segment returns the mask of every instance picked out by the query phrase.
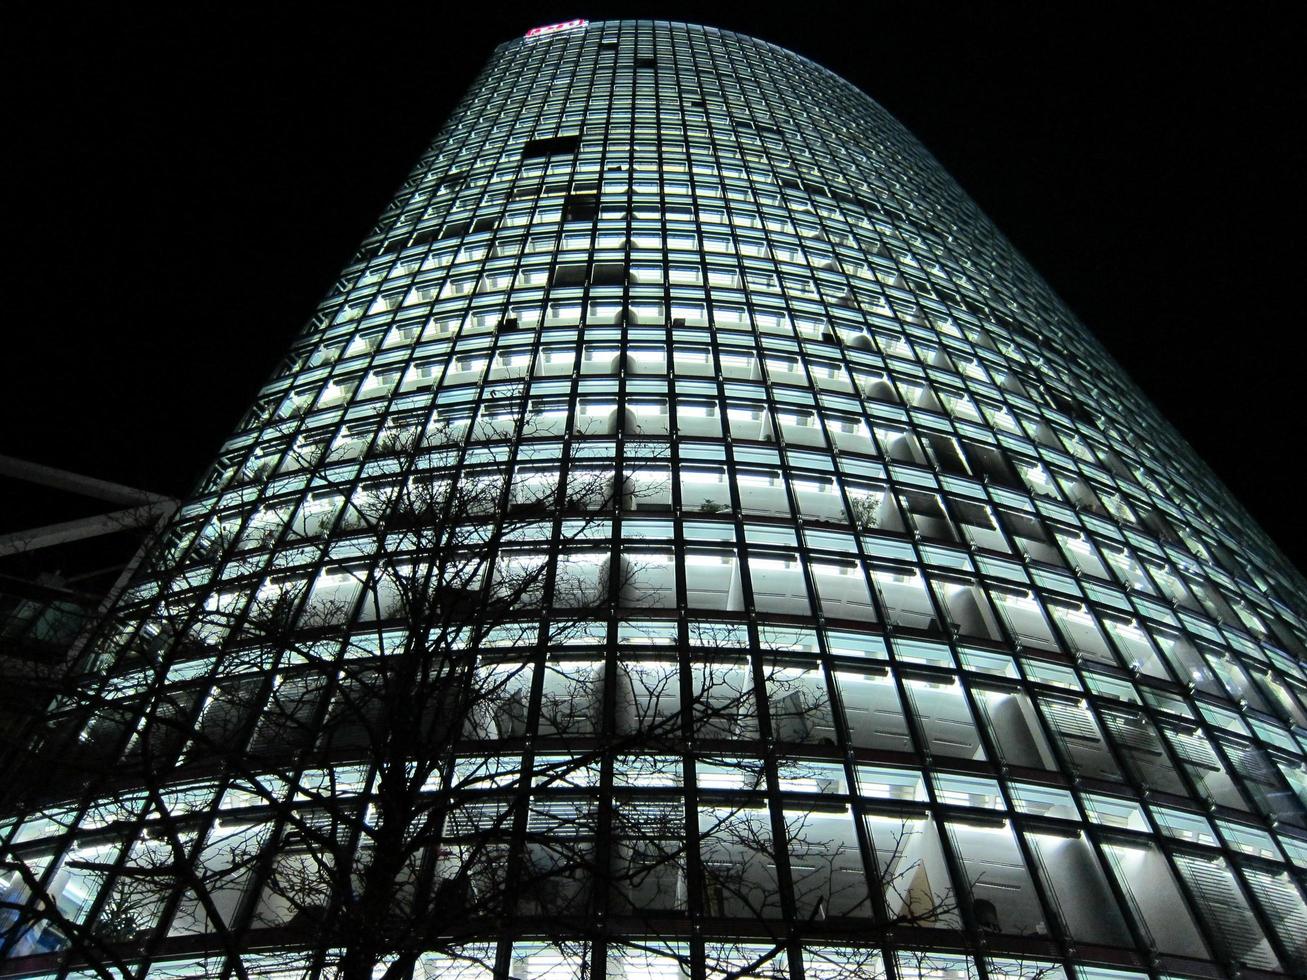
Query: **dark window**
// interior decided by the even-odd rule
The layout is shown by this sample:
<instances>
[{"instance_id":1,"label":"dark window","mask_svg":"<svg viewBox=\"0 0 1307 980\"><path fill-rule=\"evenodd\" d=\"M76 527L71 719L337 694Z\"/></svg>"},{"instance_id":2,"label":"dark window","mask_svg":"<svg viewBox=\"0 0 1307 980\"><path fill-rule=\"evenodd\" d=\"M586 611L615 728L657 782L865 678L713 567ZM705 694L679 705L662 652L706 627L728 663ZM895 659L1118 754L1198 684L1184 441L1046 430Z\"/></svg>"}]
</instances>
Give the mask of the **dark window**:
<instances>
[{"instance_id":1,"label":"dark window","mask_svg":"<svg viewBox=\"0 0 1307 980\"><path fill-rule=\"evenodd\" d=\"M911 491L904 491L900 496L909 511L917 516L941 520L945 520L946 516L938 499L935 495Z\"/></svg>"},{"instance_id":2,"label":"dark window","mask_svg":"<svg viewBox=\"0 0 1307 980\"><path fill-rule=\"evenodd\" d=\"M461 221L446 225L441 235L442 239L456 238L464 235L468 230L470 223L467 221Z\"/></svg>"},{"instance_id":3,"label":"dark window","mask_svg":"<svg viewBox=\"0 0 1307 980\"><path fill-rule=\"evenodd\" d=\"M900 495L902 503L912 515L916 530L926 537L953 541L957 538L939 500L935 495L906 490Z\"/></svg>"},{"instance_id":4,"label":"dark window","mask_svg":"<svg viewBox=\"0 0 1307 980\"><path fill-rule=\"evenodd\" d=\"M564 200L564 221L573 221L593 220L598 215L598 199L596 194L569 194Z\"/></svg>"},{"instance_id":5,"label":"dark window","mask_svg":"<svg viewBox=\"0 0 1307 980\"><path fill-rule=\"evenodd\" d=\"M941 471L962 475L967 475L967 471L954 441L946 436L925 433L924 437L929 446L936 464Z\"/></svg>"},{"instance_id":6,"label":"dark window","mask_svg":"<svg viewBox=\"0 0 1307 980\"><path fill-rule=\"evenodd\" d=\"M437 228L434 227L421 230L414 234L409 245L419 245L428 243L436 237Z\"/></svg>"},{"instance_id":7,"label":"dark window","mask_svg":"<svg viewBox=\"0 0 1307 980\"><path fill-rule=\"evenodd\" d=\"M559 265L555 268L551 285L556 286L585 285L587 267L582 264L571 264L569 265Z\"/></svg>"},{"instance_id":8,"label":"dark window","mask_svg":"<svg viewBox=\"0 0 1307 980\"><path fill-rule=\"evenodd\" d=\"M959 521L973 527L991 530L995 529L994 522L987 508L983 506L966 500L955 499L951 501L954 512L957 516Z\"/></svg>"},{"instance_id":9,"label":"dark window","mask_svg":"<svg viewBox=\"0 0 1307 980\"><path fill-rule=\"evenodd\" d=\"M1094 421L1093 417L1076 398L1062 393L1050 387L1045 387L1046 391L1053 403L1054 407L1076 420L1092 424Z\"/></svg>"},{"instance_id":10,"label":"dark window","mask_svg":"<svg viewBox=\"0 0 1307 980\"><path fill-rule=\"evenodd\" d=\"M571 134L530 140L523 146L522 159L528 159L542 157L558 154L574 154L579 147L579 134Z\"/></svg>"},{"instance_id":11,"label":"dark window","mask_svg":"<svg viewBox=\"0 0 1307 980\"><path fill-rule=\"evenodd\" d=\"M1163 540L1174 543L1179 541L1170 525L1158 510L1151 508L1144 508L1136 505L1136 509L1144 525L1158 537Z\"/></svg>"},{"instance_id":12,"label":"dark window","mask_svg":"<svg viewBox=\"0 0 1307 980\"><path fill-rule=\"evenodd\" d=\"M656 67L656 59L652 56L638 56L636 59L636 68L652 68Z\"/></svg>"},{"instance_id":13,"label":"dark window","mask_svg":"<svg viewBox=\"0 0 1307 980\"><path fill-rule=\"evenodd\" d=\"M485 217L477 219L471 228L472 233L492 231L497 227L499 220L498 216L492 217Z\"/></svg>"},{"instance_id":14,"label":"dark window","mask_svg":"<svg viewBox=\"0 0 1307 980\"><path fill-rule=\"evenodd\" d=\"M1005 509L1001 511L1005 522L1014 535L1030 541L1049 543L1050 539L1041 522L1035 517L1015 511Z\"/></svg>"},{"instance_id":15,"label":"dark window","mask_svg":"<svg viewBox=\"0 0 1307 980\"><path fill-rule=\"evenodd\" d=\"M625 265L620 263L595 263L592 270L591 285L624 285L627 277L627 270Z\"/></svg>"},{"instance_id":16,"label":"dark window","mask_svg":"<svg viewBox=\"0 0 1307 980\"><path fill-rule=\"evenodd\" d=\"M993 482L1001 485L1020 488L1021 484L1003 452L996 448L965 441L963 443L966 454L974 472L978 475L983 475Z\"/></svg>"}]
</instances>

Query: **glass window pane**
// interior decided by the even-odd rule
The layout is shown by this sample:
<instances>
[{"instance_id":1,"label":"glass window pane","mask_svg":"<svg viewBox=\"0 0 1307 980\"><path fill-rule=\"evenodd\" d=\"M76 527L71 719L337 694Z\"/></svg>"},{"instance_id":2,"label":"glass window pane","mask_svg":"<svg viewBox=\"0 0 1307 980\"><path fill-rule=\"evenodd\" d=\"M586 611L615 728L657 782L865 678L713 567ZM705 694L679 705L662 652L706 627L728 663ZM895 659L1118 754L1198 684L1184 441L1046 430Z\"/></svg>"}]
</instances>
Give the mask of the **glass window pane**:
<instances>
[{"instance_id":1,"label":"glass window pane","mask_svg":"<svg viewBox=\"0 0 1307 980\"><path fill-rule=\"evenodd\" d=\"M1133 946L1133 941L1126 923L1092 847L1080 831L1057 833L1049 831L1029 831L1026 835L1045 886L1055 902L1056 909L1068 934L1077 941L1120 946Z\"/></svg>"},{"instance_id":2,"label":"glass window pane","mask_svg":"<svg viewBox=\"0 0 1307 980\"><path fill-rule=\"evenodd\" d=\"M1176 865L1194 897L1195 903L1206 924L1209 936L1222 957L1228 961L1261 969L1276 970L1281 968L1235 880L1232 870L1223 858L1180 853L1175 855Z\"/></svg>"},{"instance_id":3,"label":"glass window pane","mask_svg":"<svg viewBox=\"0 0 1307 980\"><path fill-rule=\"evenodd\" d=\"M886 673L868 674L840 670L835 675L851 745L856 748L902 752L912 752L912 745L905 716L894 680Z\"/></svg>"},{"instance_id":4,"label":"glass window pane","mask_svg":"<svg viewBox=\"0 0 1307 980\"><path fill-rule=\"evenodd\" d=\"M992 823L949 820L947 824L950 836L963 868L973 916L977 926L983 931L1021 935L1044 935L1047 931L1044 913L1011 828L1005 820Z\"/></svg>"},{"instance_id":5,"label":"glass window pane","mask_svg":"<svg viewBox=\"0 0 1307 980\"><path fill-rule=\"evenodd\" d=\"M914 715L929 752L938 755L980 760L986 758L976 725L966 701L961 685L955 680L912 678L905 680L905 688L912 703Z\"/></svg>"},{"instance_id":6,"label":"glass window pane","mask_svg":"<svg viewBox=\"0 0 1307 980\"><path fill-rule=\"evenodd\" d=\"M891 920L905 924L956 928L959 922L954 894L934 823L930 816L906 815L868 815L865 820L873 842L877 867L876 876Z\"/></svg>"},{"instance_id":7,"label":"glass window pane","mask_svg":"<svg viewBox=\"0 0 1307 980\"><path fill-rule=\"evenodd\" d=\"M1164 856L1154 844L1140 840L1128 842L1104 842L1103 850L1118 886L1128 898L1137 924L1159 952L1193 956L1206 947Z\"/></svg>"},{"instance_id":8,"label":"glass window pane","mask_svg":"<svg viewBox=\"0 0 1307 980\"><path fill-rule=\"evenodd\" d=\"M973 694L1002 760L1007 765L1046 769L1055 769L1054 755L1042 731L1034 708L1024 691L973 688Z\"/></svg>"}]
</instances>

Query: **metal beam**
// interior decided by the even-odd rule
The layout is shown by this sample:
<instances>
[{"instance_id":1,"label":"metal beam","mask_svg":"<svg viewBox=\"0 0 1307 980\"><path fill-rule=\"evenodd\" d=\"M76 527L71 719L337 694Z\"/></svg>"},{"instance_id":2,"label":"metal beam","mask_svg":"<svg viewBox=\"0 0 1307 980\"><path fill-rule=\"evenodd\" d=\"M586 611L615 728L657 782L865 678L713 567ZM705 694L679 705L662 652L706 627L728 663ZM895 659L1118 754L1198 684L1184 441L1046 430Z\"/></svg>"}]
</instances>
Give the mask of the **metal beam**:
<instances>
[{"instance_id":1,"label":"metal beam","mask_svg":"<svg viewBox=\"0 0 1307 980\"><path fill-rule=\"evenodd\" d=\"M177 504L171 498L108 481L65 470L0 454L0 475L74 493L79 495L121 504L160 504L166 502Z\"/></svg>"},{"instance_id":2,"label":"metal beam","mask_svg":"<svg viewBox=\"0 0 1307 980\"><path fill-rule=\"evenodd\" d=\"M165 498L159 501L113 512L0 535L0 556L29 552L57 545L132 529L153 525L170 516L178 505L175 501Z\"/></svg>"}]
</instances>

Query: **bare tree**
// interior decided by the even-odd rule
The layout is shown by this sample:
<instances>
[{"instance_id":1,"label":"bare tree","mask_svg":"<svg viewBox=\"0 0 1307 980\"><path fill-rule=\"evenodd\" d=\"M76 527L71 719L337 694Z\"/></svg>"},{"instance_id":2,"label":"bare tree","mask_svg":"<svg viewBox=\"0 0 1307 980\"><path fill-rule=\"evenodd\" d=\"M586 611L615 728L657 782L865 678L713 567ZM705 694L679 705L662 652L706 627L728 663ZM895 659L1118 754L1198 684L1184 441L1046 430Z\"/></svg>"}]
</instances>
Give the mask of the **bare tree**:
<instances>
[{"instance_id":1,"label":"bare tree","mask_svg":"<svg viewBox=\"0 0 1307 980\"><path fill-rule=\"evenodd\" d=\"M631 478L572 454L550 474L471 454L468 432L392 432L372 455L395 462L364 482L326 481L299 510L159 542L153 564L112 620L28 761L50 768L45 786L11 777L8 808L49 821L29 846L16 838L3 857L7 885L0 897L0 957L50 955L105 978L130 977L141 958L186 952L211 956L242 980L276 965L310 975L407 980L432 953L499 972L490 950L502 935L545 938L589 973L596 949L671 960L689 973L687 912L749 935L746 943L709 944L702 953L714 976L770 976L786 962L794 924L818 924L846 948L843 976L870 976L876 941L897 927L957 924L954 895L923 885L922 861L910 857L907 826L892 842L872 841L881 878L867 880L851 815L838 834L803 810L778 814L773 802L782 788L820 791L833 769L810 758L833 725L831 705L779 651L752 652L710 628L692 638L694 653L586 655L593 623L643 608L639 562L609 559L608 521L636 503ZM320 569L311 580L296 572L294 555ZM687 759L699 773L693 798L685 785ZM530 425L524 406L513 426Z\"/></svg>"}]
</instances>

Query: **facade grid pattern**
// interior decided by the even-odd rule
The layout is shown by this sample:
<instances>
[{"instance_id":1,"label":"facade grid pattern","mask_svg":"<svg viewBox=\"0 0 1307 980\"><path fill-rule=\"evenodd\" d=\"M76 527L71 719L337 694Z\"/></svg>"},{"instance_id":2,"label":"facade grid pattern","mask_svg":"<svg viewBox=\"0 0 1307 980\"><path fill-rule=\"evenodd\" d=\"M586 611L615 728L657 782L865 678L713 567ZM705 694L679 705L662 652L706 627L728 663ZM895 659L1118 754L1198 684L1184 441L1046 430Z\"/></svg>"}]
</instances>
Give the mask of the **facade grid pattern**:
<instances>
[{"instance_id":1,"label":"facade grid pattern","mask_svg":"<svg viewBox=\"0 0 1307 980\"><path fill-rule=\"evenodd\" d=\"M728 833L700 839L668 888L666 915L688 923L675 956L635 958L619 943L591 955L616 977L712 975L725 950L787 936L773 974L833 978L862 921L888 922L922 896L957 905L878 941L877 968L893 979L1002 975L1015 962L1073 978L1268 976L1307 973L1307 585L1181 439L919 144L861 92L804 58L741 35L663 21L583 24L503 44L382 216L177 519L167 545L181 572L135 585L123 606L148 633L162 608L243 610L271 590L343 610L335 642L344 658L351 630L388 642L383 613L368 606L379 558L349 519L350 505L394 482L508 472L512 486L563 494L580 473L616 486L615 505L574 538L558 514L521 537L517 557L545 556L603 596L564 642L548 633L563 590L541 598L538 617L480 651L486 665L517 664L524 714L492 734L525 770L550 751L550 691L589 689L594 730L619 728L628 712L612 676L654 672L687 689L709 660L756 698L755 713L721 736L740 759L758 758L763 776L747 788L691 747L653 778L633 760L607 757L583 792L559 792L559 806L676 808L690 838L722 800L749 800L732 819L762 821L777 841L798 815L821 828L748 868L763 907L690 885L698 862L731 860ZM10 853L36 855L71 919L97 914L104 902L69 858L100 841L94 801L10 816L1 833ZM218 705L227 635L159 647L167 685L190 693L197 728ZM529 931L503 937L490 959L512 977L576 975L568 951ZM78 738L131 752L131 711L97 718ZM112 675L125 705L157 671L125 656ZM11 958L59 949L58 931L33 929L8 942ZM200 967L163 943L150 975L196 975ZM252 921L277 909L255 884L230 900ZM264 673L269 704L297 684L295 666L281 662ZM153 929L169 939L187 934L176 904L161 903ZM220 794L190 801L213 825L230 804ZM463 976L473 968L432 955L427 977ZM875 887L911 870L910 889ZM767 748L780 742L794 759L780 766Z\"/></svg>"}]
</instances>

